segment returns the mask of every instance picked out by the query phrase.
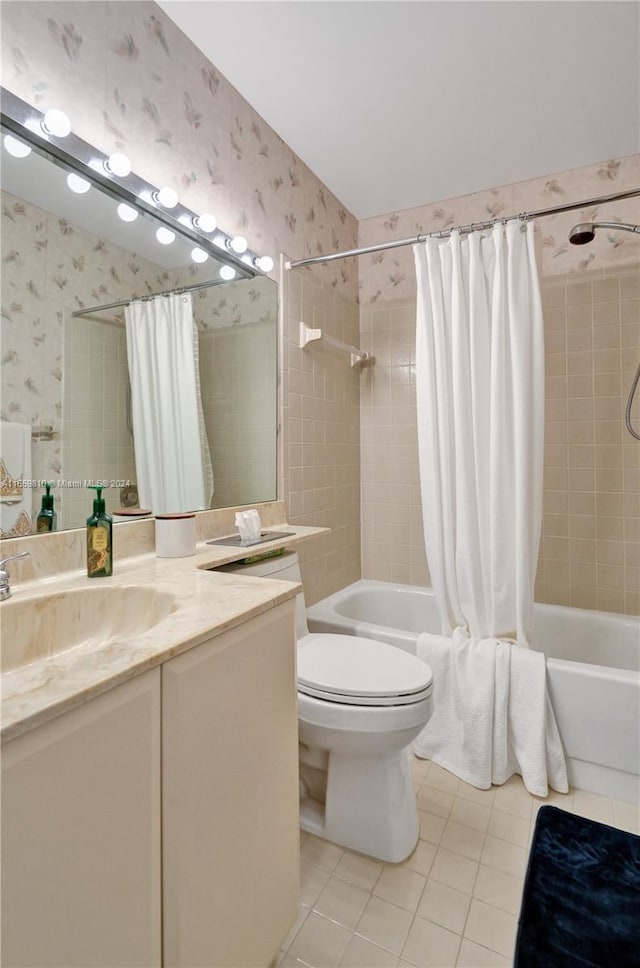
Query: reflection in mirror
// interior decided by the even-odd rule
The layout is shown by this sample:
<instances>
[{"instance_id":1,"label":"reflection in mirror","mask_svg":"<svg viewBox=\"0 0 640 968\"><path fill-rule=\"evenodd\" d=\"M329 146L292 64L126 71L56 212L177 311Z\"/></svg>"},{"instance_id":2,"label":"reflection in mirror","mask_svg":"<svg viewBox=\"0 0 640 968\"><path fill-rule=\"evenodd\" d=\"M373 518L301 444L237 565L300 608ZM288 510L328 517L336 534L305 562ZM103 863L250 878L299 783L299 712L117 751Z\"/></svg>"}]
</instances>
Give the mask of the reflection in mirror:
<instances>
[{"instance_id":1,"label":"reflection in mirror","mask_svg":"<svg viewBox=\"0 0 640 968\"><path fill-rule=\"evenodd\" d=\"M146 489L147 507L156 512L251 504L276 499L276 374L277 286L262 274L223 283L210 246L206 263L193 262L194 239L177 235L172 244L162 244L155 235L159 226L144 212L130 223L117 216L118 202L93 185L82 195L69 190L66 171L34 152L27 158L15 158L2 148L2 255L3 262L2 327L2 490L0 501L3 535L35 531L43 492L40 482L52 481L58 528L82 527L91 508L92 494L86 490L86 482L107 481L107 510L140 506L140 461L149 462L151 476L168 477L167 466L189 480L184 448L159 428L158 407L147 401L132 407L125 319L130 302L148 313L152 294L188 289L196 333L194 382L200 389L190 438L201 440L203 498L181 498L176 491L164 506ZM186 394L187 376L182 359L176 375L178 407ZM159 439L164 440L164 474L153 470L152 462L160 453ZM166 374L159 378L163 393L168 387ZM170 350L169 361L175 367L177 359ZM146 346L146 358L152 359L152 347Z\"/></svg>"}]
</instances>

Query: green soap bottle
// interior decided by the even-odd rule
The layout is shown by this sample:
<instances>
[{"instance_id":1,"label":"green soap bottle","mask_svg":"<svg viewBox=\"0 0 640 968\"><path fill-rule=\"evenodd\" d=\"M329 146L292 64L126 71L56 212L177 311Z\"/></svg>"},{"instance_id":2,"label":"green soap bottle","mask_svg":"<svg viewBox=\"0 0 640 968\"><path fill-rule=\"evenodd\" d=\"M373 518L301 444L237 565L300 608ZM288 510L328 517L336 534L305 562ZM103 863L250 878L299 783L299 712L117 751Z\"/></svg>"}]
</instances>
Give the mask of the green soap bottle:
<instances>
[{"instance_id":1,"label":"green soap bottle","mask_svg":"<svg viewBox=\"0 0 640 968\"><path fill-rule=\"evenodd\" d=\"M38 533L52 531L56 530L57 520L57 516L54 507L54 499L50 492L51 484L45 483L46 493L42 498L41 510L37 518L37 524L36 529Z\"/></svg>"},{"instance_id":2,"label":"green soap bottle","mask_svg":"<svg viewBox=\"0 0 640 968\"><path fill-rule=\"evenodd\" d=\"M93 503L93 513L87 520L87 577L107 577L112 575L112 518L106 512L105 501L101 496L102 486L88 486L96 490L97 496Z\"/></svg>"}]
</instances>

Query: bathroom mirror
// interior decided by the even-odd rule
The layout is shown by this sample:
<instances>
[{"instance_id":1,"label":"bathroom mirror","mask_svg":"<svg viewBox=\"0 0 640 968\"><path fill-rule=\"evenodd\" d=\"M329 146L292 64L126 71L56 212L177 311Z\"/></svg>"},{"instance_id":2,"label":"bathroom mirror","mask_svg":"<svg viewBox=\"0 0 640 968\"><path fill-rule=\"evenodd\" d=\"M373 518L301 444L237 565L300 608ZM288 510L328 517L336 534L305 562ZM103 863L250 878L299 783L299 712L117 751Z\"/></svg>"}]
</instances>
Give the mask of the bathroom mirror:
<instances>
[{"instance_id":1,"label":"bathroom mirror","mask_svg":"<svg viewBox=\"0 0 640 968\"><path fill-rule=\"evenodd\" d=\"M30 427L30 448L26 443L21 455L1 453L3 482L23 478L23 489L3 486L1 504L5 537L25 510L18 533L34 532L44 481L52 482L58 530L83 526L92 504L86 483L105 481L108 511L132 508L138 503L124 304L133 300L177 290L189 290L198 336L200 410L211 459L213 482L203 507L220 507L258 503L276 498L277 287L273 280L251 270L236 257L236 279L224 281L219 270L230 274L228 251L216 258L215 236L211 232L194 262L194 231L170 222L175 239L164 245L156 235L168 232L168 219L129 199L134 221L123 221L117 210L122 201L103 190L90 167L74 169L90 183L84 192L69 190L69 169L44 146L24 157L16 157L6 149L2 130L2 421ZM191 507L174 507L175 511L195 510Z\"/></svg>"}]
</instances>

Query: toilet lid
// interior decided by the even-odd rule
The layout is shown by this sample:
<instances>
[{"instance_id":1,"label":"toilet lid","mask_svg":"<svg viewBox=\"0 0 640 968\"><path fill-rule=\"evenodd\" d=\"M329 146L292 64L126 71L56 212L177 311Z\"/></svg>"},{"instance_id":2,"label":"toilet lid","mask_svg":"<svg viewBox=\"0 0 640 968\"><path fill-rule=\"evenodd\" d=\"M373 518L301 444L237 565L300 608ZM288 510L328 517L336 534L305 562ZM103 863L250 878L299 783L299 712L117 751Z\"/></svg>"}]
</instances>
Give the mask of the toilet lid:
<instances>
[{"instance_id":1,"label":"toilet lid","mask_svg":"<svg viewBox=\"0 0 640 968\"><path fill-rule=\"evenodd\" d=\"M426 663L407 652L376 640L355 636L321 633L310 633L298 641L298 688L300 692L329 701L360 705L402 705L419 702L431 693L432 671Z\"/></svg>"}]
</instances>

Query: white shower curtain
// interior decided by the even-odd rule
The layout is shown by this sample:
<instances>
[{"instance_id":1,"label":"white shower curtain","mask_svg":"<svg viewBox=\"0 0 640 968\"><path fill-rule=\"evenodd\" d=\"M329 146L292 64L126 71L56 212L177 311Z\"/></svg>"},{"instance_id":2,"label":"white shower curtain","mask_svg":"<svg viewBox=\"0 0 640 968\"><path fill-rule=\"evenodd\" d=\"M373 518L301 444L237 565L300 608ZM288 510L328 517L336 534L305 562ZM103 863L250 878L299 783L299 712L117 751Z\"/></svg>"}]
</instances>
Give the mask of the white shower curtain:
<instances>
[{"instance_id":1,"label":"white shower curtain","mask_svg":"<svg viewBox=\"0 0 640 968\"><path fill-rule=\"evenodd\" d=\"M446 642L439 636L421 635L418 652L434 669L434 715L416 743L415 751L440 763L474 785L486 788L520 772L530 792L546 796L548 783L558 790L568 789L563 752L546 688L544 655L527 649L532 628L533 592L541 524L544 402L544 357L542 312L535 257L533 224L514 219L486 234L475 231L463 239L457 231L445 242L430 238L414 247L418 286L416 383L420 477L426 552Z\"/></svg>"},{"instance_id":2,"label":"white shower curtain","mask_svg":"<svg viewBox=\"0 0 640 968\"><path fill-rule=\"evenodd\" d=\"M128 364L130 376L136 469L140 506L151 509L156 515L209 508L212 489L211 461L204 425L199 386L197 329L193 316L191 294L174 295L132 302L125 310Z\"/></svg>"}]
</instances>

